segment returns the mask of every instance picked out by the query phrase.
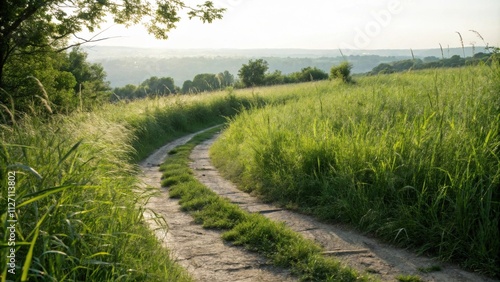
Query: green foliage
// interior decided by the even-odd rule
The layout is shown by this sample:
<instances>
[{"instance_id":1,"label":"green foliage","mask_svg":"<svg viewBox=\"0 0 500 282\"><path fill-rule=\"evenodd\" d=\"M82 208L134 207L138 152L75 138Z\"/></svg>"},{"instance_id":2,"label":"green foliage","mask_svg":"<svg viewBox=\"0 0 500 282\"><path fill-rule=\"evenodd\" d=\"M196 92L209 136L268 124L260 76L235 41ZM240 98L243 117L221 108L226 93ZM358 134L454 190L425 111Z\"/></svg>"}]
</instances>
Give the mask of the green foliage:
<instances>
[{"instance_id":1,"label":"green foliage","mask_svg":"<svg viewBox=\"0 0 500 282\"><path fill-rule=\"evenodd\" d=\"M402 282L422 282L422 280L419 276L413 275L399 275L395 278L399 281Z\"/></svg>"},{"instance_id":2,"label":"green foliage","mask_svg":"<svg viewBox=\"0 0 500 282\"><path fill-rule=\"evenodd\" d=\"M123 87L118 87L113 90L114 95L111 97L111 101L124 99L131 100L149 97L155 97L164 96L177 93L178 89L174 84L174 80L170 77L163 77L159 78L154 76L147 79L137 86L135 85L129 84Z\"/></svg>"},{"instance_id":3,"label":"green foliage","mask_svg":"<svg viewBox=\"0 0 500 282\"><path fill-rule=\"evenodd\" d=\"M1 276L8 280L21 281L21 273L25 272L29 281L190 281L185 272L171 260L168 251L164 249L143 220L144 203L151 195L152 191L139 192L135 160L141 160L161 145L182 135L227 120L223 117L236 114L240 108L267 103L280 103L293 97L297 93L284 93L280 95L263 97L249 91L240 91L237 96L233 91L194 96L188 95L139 100L127 103L105 104L91 112L80 113L76 112L66 116L56 115L43 119L37 116L16 119L15 115L0 115L4 123L1 127L0 142L0 191L7 191L7 176L9 171L17 171L16 190L16 215L19 224L16 230L16 277ZM0 233L1 254L0 261L2 276L7 270L6 228L1 228ZM7 193L0 193L0 216L2 226L6 227L8 216ZM179 164L163 166L164 170L178 169L179 174L187 171ZM214 220L211 225L223 227L225 220ZM227 218L229 222L237 217L236 213ZM163 229L162 219L158 218L157 222ZM178 149L176 154L182 154L184 150Z\"/></svg>"},{"instance_id":4,"label":"green foliage","mask_svg":"<svg viewBox=\"0 0 500 282\"><path fill-rule=\"evenodd\" d=\"M176 93L176 91L173 79L169 77L165 77L159 78L155 76L153 76L141 83L140 88L141 86L144 90L147 96L162 96Z\"/></svg>"},{"instance_id":5,"label":"green foliage","mask_svg":"<svg viewBox=\"0 0 500 282\"><path fill-rule=\"evenodd\" d=\"M234 85L234 76L227 71L216 74L209 74L207 73L203 74L199 74L194 77L193 81L187 79L183 84L182 89L182 93L197 93L213 91L220 90L224 88L229 87Z\"/></svg>"},{"instance_id":6,"label":"green foliage","mask_svg":"<svg viewBox=\"0 0 500 282\"><path fill-rule=\"evenodd\" d=\"M274 73L266 74L265 81L265 85L273 85L293 83L297 83L315 81L323 80L328 79L328 74L320 69L313 67L307 67L298 72L294 72L287 75L283 75L280 71L275 71Z\"/></svg>"},{"instance_id":7,"label":"green foliage","mask_svg":"<svg viewBox=\"0 0 500 282\"><path fill-rule=\"evenodd\" d=\"M179 10L187 10L190 18L198 17L204 22L211 22L216 19L220 19L225 9L216 9L211 1L207 1L203 4L193 8L180 1L157 1L153 3L146 1L117 1L113 2L99 1L79 1L73 4L71 10L67 9L65 0L53 0L41 2L23 1L9 3L2 7L2 23L3 31L0 36L0 52L2 60L6 58L12 52L12 48L18 48L23 49L27 47L42 46L61 46L70 35L77 33L86 28L92 31L106 20L106 16L111 15L116 23L128 25L142 22L148 29L149 33L154 34L157 38L166 39L170 30L176 27L176 23L180 21Z\"/></svg>"},{"instance_id":8,"label":"green foliage","mask_svg":"<svg viewBox=\"0 0 500 282\"><path fill-rule=\"evenodd\" d=\"M232 75L229 71L225 70L224 72L218 74L217 77L217 78L220 82L220 88L222 89L224 88L233 86L235 81L234 79L234 75Z\"/></svg>"},{"instance_id":9,"label":"green foliage","mask_svg":"<svg viewBox=\"0 0 500 282\"><path fill-rule=\"evenodd\" d=\"M371 70L368 74L371 75L382 74L386 74L411 70L415 70L435 68L446 68L461 67L471 65L477 65L483 63L489 62L491 57L493 57L493 53L488 53L490 54L480 52L471 57L466 58L462 58L458 55L454 55L449 58L438 59L437 57L425 57L423 61L419 59L409 60L402 60L393 62L389 64L387 63L382 63Z\"/></svg>"},{"instance_id":10,"label":"green foliage","mask_svg":"<svg viewBox=\"0 0 500 282\"><path fill-rule=\"evenodd\" d=\"M195 89L197 93L201 92L218 90L221 88L221 84L219 79L218 79L217 75L213 74L199 74L194 77L192 84L192 87Z\"/></svg>"},{"instance_id":11,"label":"green foliage","mask_svg":"<svg viewBox=\"0 0 500 282\"><path fill-rule=\"evenodd\" d=\"M285 82L285 77L282 73L281 71L277 70L272 73L269 73L265 75L265 80L264 84L269 86L270 85L277 85L284 84Z\"/></svg>"},{"instance_id":12,"label":"green foliage","mask_svg":"<svg viewBox=\"0 0 500 282\"><path fill-rule=\"evenodd\" d=\"M330 78L333 79L339 79L346 83L351 82L352 78L350 74L352 68L352 64L351 64L346 61L341 63L341 64L337 66L333 66L330 71Z\"/></svg>"},{"instance_id":13,"label":"green foliage","mask_svg":"<svg viewBox=\"0 0 500 282\"><path fill-rule=\"evenodd\" d=\"M219 196L196 180L193 175L183 181L169 186L169 193L171 197L180 198L180 203L183 210L191 213L197 223L202 224L204 228L213 228L227 230L223 235L224 239L232 242L236 245L242 245L267 257L276 265L291 268L293 272L299 275L302 280L313 281L369 281L369 276L361 276L353 270L340 264L337 260L325 257L320 254L321 248L288 228L282 223L276 223L259 214L250 214L242 210L238 206ZM175 154L168 158L162 167L173 166L179 166L185 169L189 169L188 160L191 151L196 145L209 138L220 129L216 128L199 135L186 144L180 147ZM170 173L165 169L165 173ZM175 176L185 176L180 174Z\"/></svg>"},{"instance_id":14,"label":"green foliage","mask_svg":"<svg viewBox=\"0 0 500 282\"><path fill-rule=\"evenodd\" d=\"M8 193L0 194L0 216L2 220L0 259L2 276L8 281L182 281L192 281L185 272L170 259L169 252L163 248L143 220L143 204L151 195L152 191L137 192L136 170L129 157L132 150L129 144L133 138L132 131L119 123L107 120L100 116L87 113L69 117L56 117L45 123L36 117L19 120L11 127L3 126L0 142L0 183L1 191L7 191L7 176L9 172L16 172L15 197L16 240L15 245L16 263L15 276L7 272L6 254L10 251L6 246L8 233L4 231L9 224L6 220L11 218L7 209ZM161 228L168 228L159 222Z\"/></svg>"},{"instance_id":15,"label":"green foliage","mask_svg":"<svg viewBox=\"0 0 500 282\"><path fill-rule=\"evenodd\" d=\"M100 102L100 91L107 91L107 86L103 84L103 69L96 65L89 66L83 62L84 57L75 50L70 56L71 64L75 63L78 67L68 66L75 71L74 75L77 81L76 86L67 75L58 73L64 71L56 60L51 61L63 51L70 48L67 43L71 36L85 29L92 31L111 16L115 23L129 25L141 22L147 27L149 32L158 38L166 39L170 30L176 27L176 23L180 21L179 10L187 10L189 18L198 17L204 22L211 22L216 19L220 19L224 10L215 8L212 2L208 1L201 5L192 8L181 1L169 1L165 0L152 2L143 0L131 1L96 1L84 0L71 3L70 9L66 0L33 1L22 0L7 2L3 1L0 7L2 12L0 19L0 25L2 29L0 33L0 89L4 89L0 96L0 103L5 104L10 103L8 95L14 99L21 111L26 111L30 108L35 108L37 98L32 85L27 85L25 73L37 78L46 89L46 93L52 96L48 102L46 98L44 104L54 104L57 111L71 111L77 103L82 109L82 104L89 99L95 104ZM74 87L79 93L80 87L85 88L89 97L80 97L74 100L68 90ZM94 39L82 39L72 46L83 44ZM88 73L97 77L84 78ZM20 64L28 67L17 69ZM41 62L50 60L49 64ZM44 67L38 68L40 63Z\"/></svg>"},{"instance_id":16,"label":"green foliage","mask_svg":"<svg viewBox=\"0 0 500 282\"><path fill-rule=\"evenodd\" d=\"M423 273L428 273L441 271L442 270L441 266L437 265L433 265L426 267L422 267L418 268L419 271Z\"/></svg>"},{"instance_id":17,"label":"green foliage","mask_svg":"<svg viewBox=\"0 0 500 282\"><path fill-rule=\"evenodd\" d=\"M78 108L87 110L98 104L109 100L110 93L108 84L105 80L106 75L101 65L86 63L86 54L75 48L69 53L55 53L49 48L46 52L12 57L4 67L4 79L5 87L0 96L0 103L16 107L16 111L36 113L43 110L52 113L68 113Z\"/></svg>"},{"instance_id":18,"label":"green foliage","mask_svg":"<svg viewBox=\"0 0 500 282\"><path fill-rule=\"evenodd\" d=\"M302 69L300 73L299 80L301 82L316 81L328 79L328 74L322 70L315 67L307 67Z\"/></svg>"},{"instance_id":19,"label":"green foliage","mask_svg":"<svg viewBox=\"0 0 500 282\"><path fill-rule=\"evenodd\" d=\"M184 81L181 91L185 94L189 94L196 93L195 88L193 86L193 81L189 80L185 80L187 81Z\"/></svg>"},{"instance_id":20,"label":"green foliage","mask_svg":"<svg viewBox=\"0 0 500 282\"><path fill-rule=\"evenodd\" d=\"M20 111L26 111L49 107L51 112L65 112L75 107L74 94L74 89L76 81L72 74L65 70L68 64L65 54L59 54L47 52L42 55L36 55L20 57L13 57L5 67L4 72L6 76L4 80L10 87L5 89L1 94L0 102L10 106L15 106ZM15 104L8 98L7 94L14 98Z\"/></svg>"},{"instance_id":21,"label":"green foliage","mask_svg":"<svg viewBox=\"0 0 500 282\"><path fill-rule=\"evenodd\" d=\"M123 87L118 87L113 89L113 94L114 94L111 99L113 101L119 99L128 99L132 100L137 98L141 98L145 97L145 94L138 86L130 84L128 84Z\"/></svg>"},{"instance_id":22,"label":"green foliage","mask_svg":"<svg viewBox=\"0 0 500 282\"><path fill-rule=\"evenodd\" d=\"M399 245L412 247L421 252L432 253L446 260L456 261L469 268L494 276L500 274L499 239L500 195L498 191L500 175L499 138L500 111L497 92L500 88L499 65L473 67L366 77L360 78L355 88L334 81L317 83L314 88L301 88L302 99L279 106L241 112L212 148L212 161L245 190L258 192L265 198L298 208L327 220L345 222ZM297 86L281 91L299 91Z\"/></svg>"},{"instance_id":23,"label":"green foliage","mask_svg":"<svg viewBox=\"0 0 500 282\"><path fill-rule=\"evenodd\" d=\"M144 74L153 69L158 73L154 75L163 76L164 73L172 77L181 86L184 81L193 79L196 74L203 73L218 73L222 70L227 70L237 78L238 71L242 65L247 63L249 59L242 56L221 56L213 57L209 56L171 57L164 57L163 52L158 49L149 51L159 53L146 56L138 53L135 57L130 57L124 49L94 46L93 49L95 56L92 60L100 61L107 71L108 79L120 87L130 83L133 84L137 83L137 79L143 79ZM324 57L318 52L319 57L307 58L307 54L300 58L294 57L264 57L270 68L267 74L271 74L276 70L281 71L283 75L288 75L295 72L300 72L301 68L312 67L316 67L328 73L332 65L339 64L345 59L341 57ZM389 62L408 58L405 56L393 56L363 55L349 55L344 58L353 64L352 72L357 73L365 73L371 71L374 67L383 62ZM262 56L257 51L253 56ZM131 64L135 64L133 68L129 68ZM139 48L138 51L144 51Z\"/></svg>"},{"instance_id":24,"label":"green foliage","mask_svg":"<svg viewBox=\"0 0 500 282\"><path fill-rule=\"evenodd\" d=\"M110 91L109 82L105 81L106 77L106 73L101 64L92 64L87 61L87 54L77 47L74 47L68 55L69 65L62 69L69 72L76 78L76 83L74 90L78 97L78 101L81 111L85 106L85 110L91 109L97 105L109 101L111 93Z\"/></svg>"},{"instance_id":25,"label":"green foliage","mask_svg":"<svg viewBox=\"0 0 500 282\"><path fill-rule=\"evenodd\" d=\"M269 67L266 61L262 59L256 60L249 60L248 64L244 64L241 68L238 73L239 78L243 83L245 87L248 87L264 85L265 81L265 74Z\"/></svg>"}]
</instances>

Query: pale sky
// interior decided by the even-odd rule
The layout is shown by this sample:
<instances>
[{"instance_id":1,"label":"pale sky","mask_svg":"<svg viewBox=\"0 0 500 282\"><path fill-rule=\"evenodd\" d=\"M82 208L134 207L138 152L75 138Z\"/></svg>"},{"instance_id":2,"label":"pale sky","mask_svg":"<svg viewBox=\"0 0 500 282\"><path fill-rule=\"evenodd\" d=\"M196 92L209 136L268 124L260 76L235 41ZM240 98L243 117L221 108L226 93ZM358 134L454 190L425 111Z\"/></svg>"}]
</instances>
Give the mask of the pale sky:
<instances>
[{"instance_id":1,"label":"pale sky","mask_svg":"<svg viewBox=\"0 0 500 282\"><path fill-rule=\"evenodd\" d=\"M216 6L228 8L223 18L210 24L204 24L196 19L190 20L186 19L179 22L177 28L170 33L170 38L165 41L156 40L140 26L127 28L111 23L103 24L101 28L106 28L101 37L120 37L92 44L97 45L143 47L159 47L179 49L210 48L233 48L240 49L273 48L328 49L411 49L439 48L440 43L445 47L460 47L460 41L456 30L462 34L465 46L484 45L481 39L470 30L477 30L490 45L500 46L500 0L325 0L213 0ZM201 3L206 0L188 0L187 3Z\"/></svg>"}]
</instances>

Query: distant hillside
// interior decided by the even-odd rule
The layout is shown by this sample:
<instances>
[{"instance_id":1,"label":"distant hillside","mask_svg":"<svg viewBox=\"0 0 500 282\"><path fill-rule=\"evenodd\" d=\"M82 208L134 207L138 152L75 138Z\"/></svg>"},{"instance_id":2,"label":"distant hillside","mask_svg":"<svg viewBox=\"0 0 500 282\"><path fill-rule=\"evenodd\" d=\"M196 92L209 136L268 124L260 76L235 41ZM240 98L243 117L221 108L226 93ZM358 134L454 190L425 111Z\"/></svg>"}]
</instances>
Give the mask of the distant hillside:
<instances>
[{"instance_id":1,"label":"distant hillside","mask_svg":"<svg viewBox=\"0 0 500 282\"><path fill-rule=\"evenodd\" d=\"M141 48L110 46L83 46L82 49L89 54L90 61L97 61L105 59L121 58L128 57L150 57L161 58L184 57L275 57L308 58L331 57L342 56L338 49L321 50L311 49L216 49L177 49L155 48ZM342 50L342 53L347 56L352 55L367 55L390 56L411 56L411 49L382 49L380 50ZM439 47L432 49L413 49L414 55L419 57L432 56L441 57L441 51ZM454 55L458 55L463 56L462 48L449 48L443 47L443 52L445 57L450 57ZM466 56L471 56L473 52L473 47L465 47ZM485 47L475 46L475 52L483 52Z\"/></svg>"},{"instance_id":2,"label":"distant hillside","mask_svg":"<svg viewBox=\"0 0 500 282\"><path fill-rule=\"evenodd\" d=\"M172 77L176 85L181 86L184 81L193 78L196 74L205 73L217 73L227 70L235 76L242 65L252 58L263 58L269 63L270 71L279 70L286 74L297 71L307 66L316 67L328 72L332 65L337 64L344 60L339 50L274 49L188 49L184 50L174 49L140 48L102 46L86 46L81 49L88 53L89 61L102 64L108 75L107 78L113 87L119 87L128 84L138 84L152 76L167 77ZM345 56L353 65L353 73L365 73L382 63L387 63L411 58L411 50L341 50ZM414 57L421 58L432 56L442 58L441 49L413 50ZM450 57L454 55L464 56L462 48L443 48L443 57ZM474 51L469 47L465 49L466 56L470 56ZM476 47L475 52L483 51L485 47Z\"/></svg>"}]
</instances>

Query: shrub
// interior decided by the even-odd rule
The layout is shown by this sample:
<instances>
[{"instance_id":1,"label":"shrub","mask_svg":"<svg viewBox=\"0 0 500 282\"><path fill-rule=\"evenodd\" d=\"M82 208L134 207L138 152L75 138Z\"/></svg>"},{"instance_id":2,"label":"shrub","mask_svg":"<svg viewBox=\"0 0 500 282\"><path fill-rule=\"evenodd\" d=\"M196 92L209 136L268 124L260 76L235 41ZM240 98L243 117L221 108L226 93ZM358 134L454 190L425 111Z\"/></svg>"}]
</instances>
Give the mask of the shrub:
<instances>
[{"instance_id":1,"label":"shrub","mask_svg":"<svg viewBox=\"0 0 500 282\"><path fill-rule=\"evenodd\" d=\"M342 79L343 82L347 83L352 81L352 76L351 78L350 73L353 65L346 61L337 66L333 66L330 71L330 79Z\"/></svg>"},{"instance_id":2,"label":"shrub","mask_svg":"<svg viewBox=\"0 0 500 282\"><path fill-rule=\"evenodd\" d=\"M300 77L300 81L304 82L311 81L324 80L328 79L328 74L322 70L316 67L306 67L301 70Z\"/></svg>"}]
</instances>

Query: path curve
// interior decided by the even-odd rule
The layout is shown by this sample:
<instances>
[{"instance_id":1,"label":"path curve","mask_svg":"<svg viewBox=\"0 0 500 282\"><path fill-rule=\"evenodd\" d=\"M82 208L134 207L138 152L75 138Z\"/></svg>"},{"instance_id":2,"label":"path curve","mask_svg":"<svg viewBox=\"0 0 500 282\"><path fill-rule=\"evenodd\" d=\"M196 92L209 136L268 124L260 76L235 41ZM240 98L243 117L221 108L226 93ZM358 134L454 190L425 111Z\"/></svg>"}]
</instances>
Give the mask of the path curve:
<instances>
[{"instance_id":1,"label":"path curve","mask_svg":"<svg viewBox=\"0 0 500 282\"><path fill-rule=\"evenodd\" d=\"M221 176L211 162L209 155L209 148L218 136L217 135L195 147L190 157L192 161L190 166L198 180L218 194L228 199L233 203L237 204L245 210L254 213L258 212L275 221L283 222L294 231L301 233L304 237L314 240L321 245L328 254L333 254L344 263L362 272L370 272L384 281L397 281L396 276L402 274L411 274L420 276L424 281L496 281L462 270L454 265L439 262L429 258L416 255L408 251L390 246L356 232L344 226L327 224L320 222L312 217L296 213L271 205L263 203L259 199L237 189L235 185ZM436 265L441 266L442 271L423 273L417 269Z\"/></svg>"},{"instance_id":2,"label":"path curve","mask_svg":"<svg viewBox=\"0 0 500 282\"><path fill-rule=\"evenodd\" d=\"M234 247L222 241L220 231L208 230L195 223L190 215L181 211L177 199L169 199L167 188L161 188L161 178L162 174L159 170L159 166L164 162L170 150L186 143L194 136L208 129L185 136L165 145L139 164L142 171L141 179L145 187L149 186L160 190L160 193L149 199L144 214L148 223L164 246L171 250L171 254L176 261L187 270L196 281L215 281L219 282L230 281L267 281L271 282L278 281L296 281L287 270L271 266L265 259L240 247ZM168 226L168 230L162 229L157 222L160 215L164 218Z\"/></svg>"}]
</instances>

